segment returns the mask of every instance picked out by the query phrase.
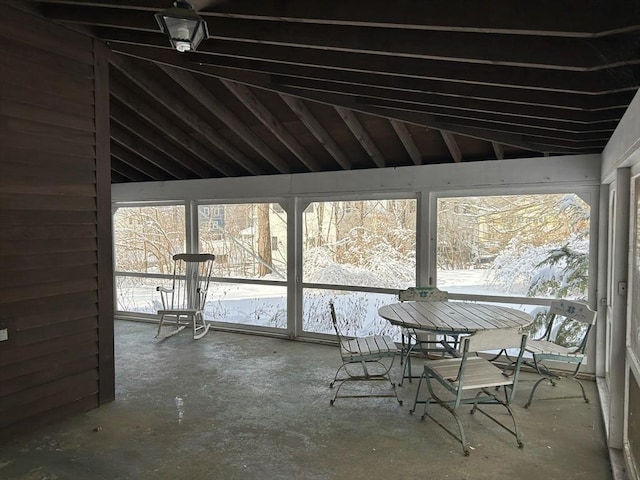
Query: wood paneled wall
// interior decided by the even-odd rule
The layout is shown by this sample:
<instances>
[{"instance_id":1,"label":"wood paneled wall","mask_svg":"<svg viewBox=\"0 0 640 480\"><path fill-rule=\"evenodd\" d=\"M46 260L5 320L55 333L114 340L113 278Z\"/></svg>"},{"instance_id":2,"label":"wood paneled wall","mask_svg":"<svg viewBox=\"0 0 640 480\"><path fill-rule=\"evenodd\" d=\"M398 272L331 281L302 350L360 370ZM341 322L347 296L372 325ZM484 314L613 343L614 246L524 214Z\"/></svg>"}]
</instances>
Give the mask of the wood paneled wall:
<instances>
[{"instance_id":1,"label":"wood paneled wall","mask_svg":"<svg viewBox=\"0 0 640 480\"><path fill-rule=\"evenodd\" d=\"M8 327L8 341L0 342L0 441L73 413L93 408L114 398L112 242L110 203L108 103L108 54L105 46L88 36L66 29L36 15L9 6L0 14L0 326Z\"/></svg>"}]
</instances>

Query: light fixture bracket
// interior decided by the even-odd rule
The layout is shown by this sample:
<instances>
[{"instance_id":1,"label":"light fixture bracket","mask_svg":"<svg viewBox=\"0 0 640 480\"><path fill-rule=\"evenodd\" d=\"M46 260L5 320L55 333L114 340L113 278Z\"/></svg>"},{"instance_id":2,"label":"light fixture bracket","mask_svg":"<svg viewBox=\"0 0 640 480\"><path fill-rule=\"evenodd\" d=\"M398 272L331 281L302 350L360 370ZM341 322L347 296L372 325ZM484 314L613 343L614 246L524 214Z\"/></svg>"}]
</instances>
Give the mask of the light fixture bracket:
<instances>
[{"instance_id":1,"label":"light fixture bracket","mask_svg":"<svg viewBox=\"0 0 640 480\"><path fill-rule=\"evenodd\" d=\"M155 14L155 17L163 33L168 37L172 47L181 52L195 51L202 40L207 39L209 35L206 21L195 12L191 4L185 0L176 0L171 8L162 11Z\"/></svg>"}]
</instances>

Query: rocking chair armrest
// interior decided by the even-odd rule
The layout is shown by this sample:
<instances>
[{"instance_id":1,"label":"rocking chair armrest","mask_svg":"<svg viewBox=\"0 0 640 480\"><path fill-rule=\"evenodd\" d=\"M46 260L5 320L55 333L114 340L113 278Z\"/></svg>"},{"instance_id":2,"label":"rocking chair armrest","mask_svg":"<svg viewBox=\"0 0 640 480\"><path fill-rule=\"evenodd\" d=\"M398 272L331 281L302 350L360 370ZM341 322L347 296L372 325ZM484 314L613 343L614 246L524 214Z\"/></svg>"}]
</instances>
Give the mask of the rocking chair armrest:
<instances>
[{"instance_id":1,"label":"rocking chair armrest","mask_svg":"<svg viewBox=\"0 0 640 480\"><path fill-rule=\"evenodd\" d=\"M158 291L164 293L171 293L175 290L172 288L168 288L160 286L158 286L157 288L156 286L156 291Z\"/></svg>"}]
</instances>

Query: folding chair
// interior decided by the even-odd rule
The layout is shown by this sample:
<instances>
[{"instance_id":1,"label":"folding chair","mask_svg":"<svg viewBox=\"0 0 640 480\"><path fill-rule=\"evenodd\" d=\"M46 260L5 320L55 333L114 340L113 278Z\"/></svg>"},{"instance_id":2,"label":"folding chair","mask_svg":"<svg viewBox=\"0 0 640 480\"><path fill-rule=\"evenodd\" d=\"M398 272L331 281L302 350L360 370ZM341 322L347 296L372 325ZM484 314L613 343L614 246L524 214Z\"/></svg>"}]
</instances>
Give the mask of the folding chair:
<instances>
[{"instance_id":1,"label":"folding chair","mask_svg":"<svg viewBox=\"0 0 640 480\"><path fill-rule=\"evenodd\" d=\"M536 390L541 383L547 379L553 387L560 378L568 377L580 386L582 397L587 404L589 402L584 387L577 377L580 368L586 357L585 353L589 334L596 320L596 312L592 310L585 304L567 300L554 300L551 304L547 316L547 325L543 336L539 339L530 340L527 345L526 351L533 355L533 362L525 361L527 365L533 367L541 377L534 385L531 391L525 409L531 405ZM545 361L551 361L575 365L573 372L567 375L551 370ZM549 397L544 399L555 399L580 398L580 396L566 396L562 397Z\"/></svg>"},{"instance_id":2,"label":"folding chair","mask_svg":"<svg viewBox=\"0 0 640 480\"><path fill-rule=\"evenodd\" d=\"M329 303L332 323L338 339L342 364L337 370L333 380L330 384L330 389L338 382L338 386L333 397L330 401L330 405L334 405L336 398L387 397L395 397L401 406L403 401L397 397L396 386L391 380L389 375L398 349L390 336L383 335L349 338L343 336L339 328L333 302ZM383 393L385 392L366 394L339 395L341 389L344 384L353 381L388 381L394 393ZM338 378L342 371L346 376ZM354 369L359 373L354 373Z\"/></svg>"},{"instance_id":3,"label":"folding chair","mask_svg":"<svg viewBox=\"0 0 640 480\"><path fill-rule=\"evenodd\" d=\"M483 330L461 339L461 358L444 358L425 361L424 371L419 382L413 407L409 413L414 413L418 404L424 404L423 421L427 416L462 444L464 455L469 455L470 451L458 410L461 405L472 404L471 415L478 411L492 420L514 436L519 448L523 447L521 435L511 404L514 397L527 338L518 328ZM519 353L514 365L513 376L504 375L500 369L484 358L477 356L477 352L503 348L520 348ZM428 410L429 405L436 403L452 414L458 426L458 435L431 415ZM506 409L513 423L513 428L504 424L501 420L485 411L480 405L501 405ZM418 400L423 382L427 384L428 396L425 400ZM444 388L445 394L452 398L445 400L439 397L433 384L439 385L440 392ZM499 398L502 386L504 399Z\"/></svg>"},{"instance_id":4,"label":"folding chair","mask_svg":"<svg viewBox=\"0 0 640 480\"><path fill-rule=\"evenodd\" d=\"M408 379L410 384L413 378L420 378L420 375L413 375L411 365L411 353L416 352L426 353L433 352L440 353L447 352L451 353L451 349L457 348L458 336L451 336L453 346L447 342L446 338L441 340L437 339L435 335L422 331L411 328L403 327L401 331L401 364L404 364L403 373L399 386L403 385L404 379ZM398 298L400 302L413 301L421 302L440 301L448 301L448 292L440 290L435 287L412 287L398 292Z\"/></svg>"},{"instance_id":5,"label":"folding chair","mask_svg":"<svg viewBox=\"0 0 640 480\"><path fill-rule=\"evenodd\" d=\"M161 330L167 318L174 319L170 324L175 325L175 329L161 338L165 338L175 335L187 327L190 319L193 332L193 339L200 339L207 333L210 326L204 321L203 313L215 255L211 254L188 254L184 253L173 255L174 265L173 279L171 288L157 287L156 289L160 294L163 308L157 311L160 318L156 339L160 336Z\"/></svg>"}]
</instances>

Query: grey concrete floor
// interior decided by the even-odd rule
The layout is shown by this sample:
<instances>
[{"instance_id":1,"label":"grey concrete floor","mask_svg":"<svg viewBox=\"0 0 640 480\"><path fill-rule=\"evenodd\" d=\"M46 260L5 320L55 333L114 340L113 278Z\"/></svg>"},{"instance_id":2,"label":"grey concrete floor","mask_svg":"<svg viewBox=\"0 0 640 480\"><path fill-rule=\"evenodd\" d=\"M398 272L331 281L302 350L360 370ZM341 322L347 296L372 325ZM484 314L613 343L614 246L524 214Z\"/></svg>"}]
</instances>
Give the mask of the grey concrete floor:
<instances>
[{"instance_id":1,"label":"grey concrete floor","mask_svg":"<svg viewBox=\"0 0 640 480\"><path fill-rule=\"evenodd\" d=\"M320 480L333 479L473 479L510 480L573 479L608 480L613 478L605 442L595 383L585 381L591 401L588 405L578 399L537 401L528 409L522 408L535 377L532 373L524 373L514 409L522 429L525 445L523 449L517 448L514 438L482 416L463 413L463 420L473 451L465 458L458 443L433 422L408 413L417 384L406 385L398 391L405 404L401 406L392 398L339 399L333 407L328 406L333 391L327 387L340 363L336 347L257 336L210 331L204 339L193 341L188 331L161 342L154 339L155 328L150 324L116 321L116 402L0 445L0 478L17 480L92 479L290 479ZM541 387L539 396L578 390L572 382L564 381L557 388ZM434 406L434 414L454 428L452 416Z\"/></svg>"}]
</instances>

